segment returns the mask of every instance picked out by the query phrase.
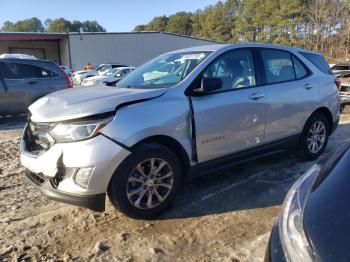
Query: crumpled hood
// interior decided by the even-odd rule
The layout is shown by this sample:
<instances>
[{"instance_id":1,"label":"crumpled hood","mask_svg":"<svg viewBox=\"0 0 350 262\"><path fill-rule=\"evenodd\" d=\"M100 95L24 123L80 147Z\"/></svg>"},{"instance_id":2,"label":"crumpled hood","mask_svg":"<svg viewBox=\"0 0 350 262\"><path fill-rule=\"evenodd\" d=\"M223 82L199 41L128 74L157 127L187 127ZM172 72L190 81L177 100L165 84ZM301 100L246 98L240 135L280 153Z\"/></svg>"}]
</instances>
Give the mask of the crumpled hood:
<instances>
[{"instance_id":1,"label":"crumpled hood","mask_svg":"<svg viewBox=\"0 0 350 262\"><path fill-rule=\"evenodd\" d=\"M105 86L95 86L93 87L88 87L68 89L56 92L48 95L38 100L29 107L29 109L32 115L31 120L35 122L54 122L74 119L109 112L114 111L117 106L123 103L144 99L150 99L161 95L166 92L166 89L142 89L120 88Z\"/></svg>"}]
</instances>

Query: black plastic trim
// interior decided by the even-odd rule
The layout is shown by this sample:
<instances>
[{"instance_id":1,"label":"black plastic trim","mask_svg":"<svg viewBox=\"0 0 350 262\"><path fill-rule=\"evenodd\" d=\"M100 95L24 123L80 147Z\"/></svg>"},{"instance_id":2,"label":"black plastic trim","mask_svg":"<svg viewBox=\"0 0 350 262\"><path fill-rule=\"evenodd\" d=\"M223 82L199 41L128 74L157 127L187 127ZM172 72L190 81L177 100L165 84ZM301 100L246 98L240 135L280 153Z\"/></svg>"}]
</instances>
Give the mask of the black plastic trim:
<instances>
[{"instance_id":1,"label":"black plastic trim","mask_svg":"<svg viewBox=\"0 0 350 262\"><path fill-rule=\"evenodd\" d=\"M193 167L192 173L196 175L200 175L213 172L219 170L225 169L233 166L259 158L271 155L291 149L296 149L301 135L295 135L287 138L256 147L240 152L235 153L215 159L206 161L198 164Z\"/></svg>"},{"instance_id":2,"label":"black plastic trim","mask_svg":"<svg viewBox=\"0 0 350 262\"><path fill-rule=\"evenodd\" d=\"M75 195L62 192L53 188L49 180L46 181L40 185L35 181L33 179L30 171L26 171L26 176L30 182L44 194L49 199L69 204L84 207L92 210L98 212L103 212L105 209L105 200L106 194L104 193L92 195Z\"/></svg>"},{"instance_id":3,"label":"black plastic trim","mask_svg":"<svg viewBox=\"0 0 350 262\"><path fill-rule=\"evenodd\" d=\"M193 161L198 162L197 154L197 150L196 141L197 141L196 136L196 125L193 106L192 99L192 98L193 97L189 96L190 115L191 127L191 147L192 155L191 157Z\"/></svg>"}]
</instances>

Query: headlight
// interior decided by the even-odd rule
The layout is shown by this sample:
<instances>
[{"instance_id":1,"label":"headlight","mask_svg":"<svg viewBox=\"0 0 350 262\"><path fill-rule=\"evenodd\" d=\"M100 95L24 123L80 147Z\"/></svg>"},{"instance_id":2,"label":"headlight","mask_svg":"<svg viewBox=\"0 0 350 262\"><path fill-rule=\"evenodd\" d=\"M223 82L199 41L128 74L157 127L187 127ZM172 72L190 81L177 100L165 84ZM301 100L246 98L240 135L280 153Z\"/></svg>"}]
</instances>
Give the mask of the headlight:
<instances>
[{"instance_id":1,"label":"headlight","mask_svg":"<svg viewBox=\"0 0 350 262\"><path fill-rule=\"evenodd\" d=\"M51 130L49 134L53 137L56 142L61 143L70 142L74 142L88 139L93 137L97 135L100 129L106 126L113 118L112 117L105 119L101 120L101 119L97 120L80 122L74 123L61 123L57 125Z\"/></svg>"},{"instance_id":2,"label":"headlight","mask_svg":"<svg viewBox=\"0 0 350 262\"><path fill-rule=\"evenodd\" d=\"M296 261L301 261L305 262L314 261L315 255L306 237L303 225L303 214L306 203L313 185L316 177L319 173L320 169L318 165L314 165L300 178L296 182L289 191L283 205L279 218L279 233L281 242L287 261L293 262Z\"/></svg>"}]
</instances>

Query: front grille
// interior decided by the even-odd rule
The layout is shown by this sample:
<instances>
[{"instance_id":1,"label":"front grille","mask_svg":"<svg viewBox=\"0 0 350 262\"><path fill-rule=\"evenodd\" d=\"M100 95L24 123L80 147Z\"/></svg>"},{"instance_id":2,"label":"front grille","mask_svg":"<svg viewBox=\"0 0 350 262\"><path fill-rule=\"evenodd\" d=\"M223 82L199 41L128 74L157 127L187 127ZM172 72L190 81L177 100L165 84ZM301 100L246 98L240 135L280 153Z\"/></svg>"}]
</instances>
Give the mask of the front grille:
<instances>
[{"instance_id":1,"label":"front grille","mask_svg":"<svg viewBox=\"0 0 350 262\"><path fill-rule=\"evenodd\" d=\"M49 150L49 149L53 146L54 142L52 138L51 140L48 134L50 130L54 127L54 123L38 123L30 121L29 121L26 128L25 135L24 137L26 142L27 148L30 152L36 153L40 153L40 152Z\"/></svg>"}]
</instances>

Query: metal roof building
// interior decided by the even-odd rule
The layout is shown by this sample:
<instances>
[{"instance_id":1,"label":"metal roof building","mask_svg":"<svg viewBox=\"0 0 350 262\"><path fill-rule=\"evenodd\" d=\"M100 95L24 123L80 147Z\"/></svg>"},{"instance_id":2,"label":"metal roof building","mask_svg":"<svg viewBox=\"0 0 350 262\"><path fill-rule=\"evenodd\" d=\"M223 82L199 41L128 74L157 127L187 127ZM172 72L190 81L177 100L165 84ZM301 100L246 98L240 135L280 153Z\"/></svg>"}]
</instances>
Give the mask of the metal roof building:
<instances>
[{"instance_id":1,"label":"metal roof building","mask_svg":"<svg viewBox=\"0 0 350 262\"><path fill-rule=\"evenodd\" d=\"M0 54L7 53L20 53L32 55L42 59L49 59L54 60L60 64L72 67L73 70L80 70L89 62L95 65L106 63L120 63L138 66L159 54L178 49L202 45L217 44L217 42L169 33L161 32L132 32L128 33L29 33L0 33Z\"/></svg>"}]
</instances>

